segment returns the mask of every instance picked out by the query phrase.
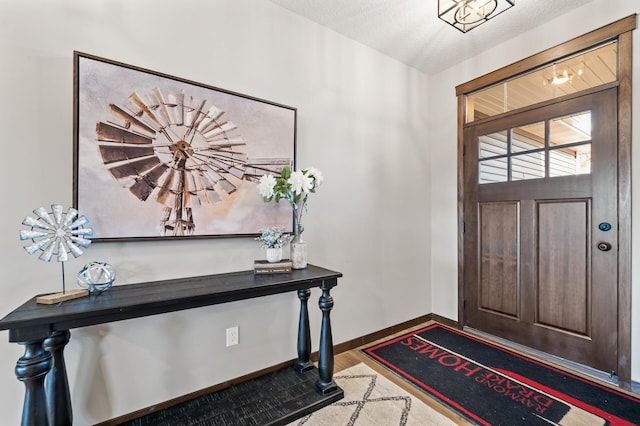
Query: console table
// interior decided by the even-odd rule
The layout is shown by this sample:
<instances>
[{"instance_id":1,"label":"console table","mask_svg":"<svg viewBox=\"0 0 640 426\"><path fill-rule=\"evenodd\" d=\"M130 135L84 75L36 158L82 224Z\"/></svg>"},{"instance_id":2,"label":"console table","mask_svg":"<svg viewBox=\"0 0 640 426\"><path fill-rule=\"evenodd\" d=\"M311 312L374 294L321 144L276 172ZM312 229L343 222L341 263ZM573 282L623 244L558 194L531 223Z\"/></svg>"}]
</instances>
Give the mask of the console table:
<instances>
[{"instance_id":1,"label":"console table","mask_svg":"<svg viewBox=\"0 0 640 426\"><path fill-rule=\"evenodd\" d=\"M334 355L330 319L330 312L333 306L330 290L337 285L337 280L343 274L312 265L304 269L295 270L288 274L254 275L253 271L247 271L116 286L101 294L92 294L88 297L66 301L56 305L42 305L36 303L37 295L0 320L0 330L9 330L9 341L24 345L25 353L17 362L15 370L17 378L25 384L25 395L22 416L22 426L67 426L72 424L72 407L63 351L70 338L70 329L130 319L287 292L296 291L300 302L297 349L298 359L294 366L299 373L315 368L310 361L311 346L307 302L312 287L319 287L322 292L318 302L322 313L318 367L319 376L315 386L319 393L328 394L342 391L333 380Z\"/></svg>"}]
</instances>

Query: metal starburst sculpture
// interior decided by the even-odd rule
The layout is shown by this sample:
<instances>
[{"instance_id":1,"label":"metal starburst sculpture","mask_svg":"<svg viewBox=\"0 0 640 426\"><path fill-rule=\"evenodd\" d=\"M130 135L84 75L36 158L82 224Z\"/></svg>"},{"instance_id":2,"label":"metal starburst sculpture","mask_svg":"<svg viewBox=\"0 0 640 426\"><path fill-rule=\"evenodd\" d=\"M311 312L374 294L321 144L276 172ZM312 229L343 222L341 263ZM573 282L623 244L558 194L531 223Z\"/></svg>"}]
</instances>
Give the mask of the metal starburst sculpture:
<instances>
[{"instance_id":1,"label":"metal starburst sculpture","mask_svg":"<svg viewBox=\"0 0 640 426\"><path fill-rule=\"evenodd\" d=\"M79 216L78 210L70 207L65 213L62 206L58 204L51 204L52 212L47 212L45 208L41 207L33 211L36 217L28 216L21 223L31 229L20 231L20 240L29 240L33 242L23 248L29 255L42 251L38 259L49 262L56 256L58 262L62 262L63 293L65 289L64 276L64 262L69 260L69 252L76 258L83 254L81 248L87 248L91 243L90 237L93 232L91 228L85 227L90 221L84 216Z\"/></svg>"}]
</instances>

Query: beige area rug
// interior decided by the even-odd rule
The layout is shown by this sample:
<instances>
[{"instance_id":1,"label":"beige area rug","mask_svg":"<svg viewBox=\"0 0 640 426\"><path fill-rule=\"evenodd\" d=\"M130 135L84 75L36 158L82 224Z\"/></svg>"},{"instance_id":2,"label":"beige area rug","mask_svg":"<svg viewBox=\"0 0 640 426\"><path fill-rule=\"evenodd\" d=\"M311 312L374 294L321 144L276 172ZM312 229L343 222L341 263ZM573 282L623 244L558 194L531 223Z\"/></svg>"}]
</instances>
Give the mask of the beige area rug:
<instances>
[{"instance_id":1,"label":"beige area rug","mask_svg":"<svg viewBox=\"0 0 640 426\"><path fill-rule=\"evenodd\" d=\"M289 424L289 426L340 426L344 425L369 426L393 426L456 425L453 421L434 410L364 364L361 363L335 374L334 379L344 391L344 399Z\"/></svg>"}]
</instances>

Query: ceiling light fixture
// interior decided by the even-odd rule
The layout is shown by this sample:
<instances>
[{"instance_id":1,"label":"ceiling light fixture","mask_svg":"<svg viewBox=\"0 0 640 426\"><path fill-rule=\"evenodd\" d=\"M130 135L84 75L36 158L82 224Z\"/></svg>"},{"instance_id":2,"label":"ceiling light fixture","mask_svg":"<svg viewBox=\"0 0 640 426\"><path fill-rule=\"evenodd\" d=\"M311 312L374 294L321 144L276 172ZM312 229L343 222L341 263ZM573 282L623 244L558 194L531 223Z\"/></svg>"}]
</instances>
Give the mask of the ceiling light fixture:
<instances>
[{"instance_id":1,"label":"ceiling light fixture","mask_svg":"<svg viewBox=\"0 0 640 426\"><path fill-rule=\"evenodd\" d=\"M555 75L551 80L550 83L555 85L559 85L563 84L567 82L571 82L573 78L573 74L569 73L565 70L563 73Z\"/></svg>"},{"instance_id":2,"label":"ceiling light fixture","mask_svg":"<svg viewBox=\"0 0 640 426\"><path fill-rule=\"evenodd\" d=\"M438 0L438 17L464 33L474 28L515 5L515 0Z\"/></svg>"},{"instance_id":3,"label":"ceiling light fixture","mask_svg":"<svg viewBox=\"0 0 640 426\"><path fill-rule=\"evenodd\" d=\"M552 77L544 80L543 85L546 86L547 84L556 85L560 85L564 84L568 82L571 83L574 77L574 73L565 68L562 72L556 72L556 66L554 63L552 70ZM578 69L577 74L578 78L581 78L583 74L583 70L582 67L583 63L581 63L581 67Z\"/></svg>"}]
</instances>

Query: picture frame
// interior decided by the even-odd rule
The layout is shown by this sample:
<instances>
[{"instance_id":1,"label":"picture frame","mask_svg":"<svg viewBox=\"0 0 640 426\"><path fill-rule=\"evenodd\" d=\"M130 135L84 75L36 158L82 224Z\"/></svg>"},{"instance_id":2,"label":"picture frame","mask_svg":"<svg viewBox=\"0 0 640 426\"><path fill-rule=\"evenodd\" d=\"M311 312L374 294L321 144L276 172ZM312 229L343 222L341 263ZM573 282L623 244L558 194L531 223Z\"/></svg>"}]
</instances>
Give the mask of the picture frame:
<instances>
[{"instance_id":1,"label":"picture frame","mask_svg":"<svg viewBox=\"0 0 640 426\"><path fill-rule=\"evenodd\" d=\"M263 227L281 227L290 233L294 227L291 206L286 203L264 203L257 189L260 177L269 173L277 176L284 165L295 169L297 109L292 107L158 72L80 52L74 51L74 151L73 206L90 220L94 233L92 242L256 236Z\"/></svg>"}]
</instances>

